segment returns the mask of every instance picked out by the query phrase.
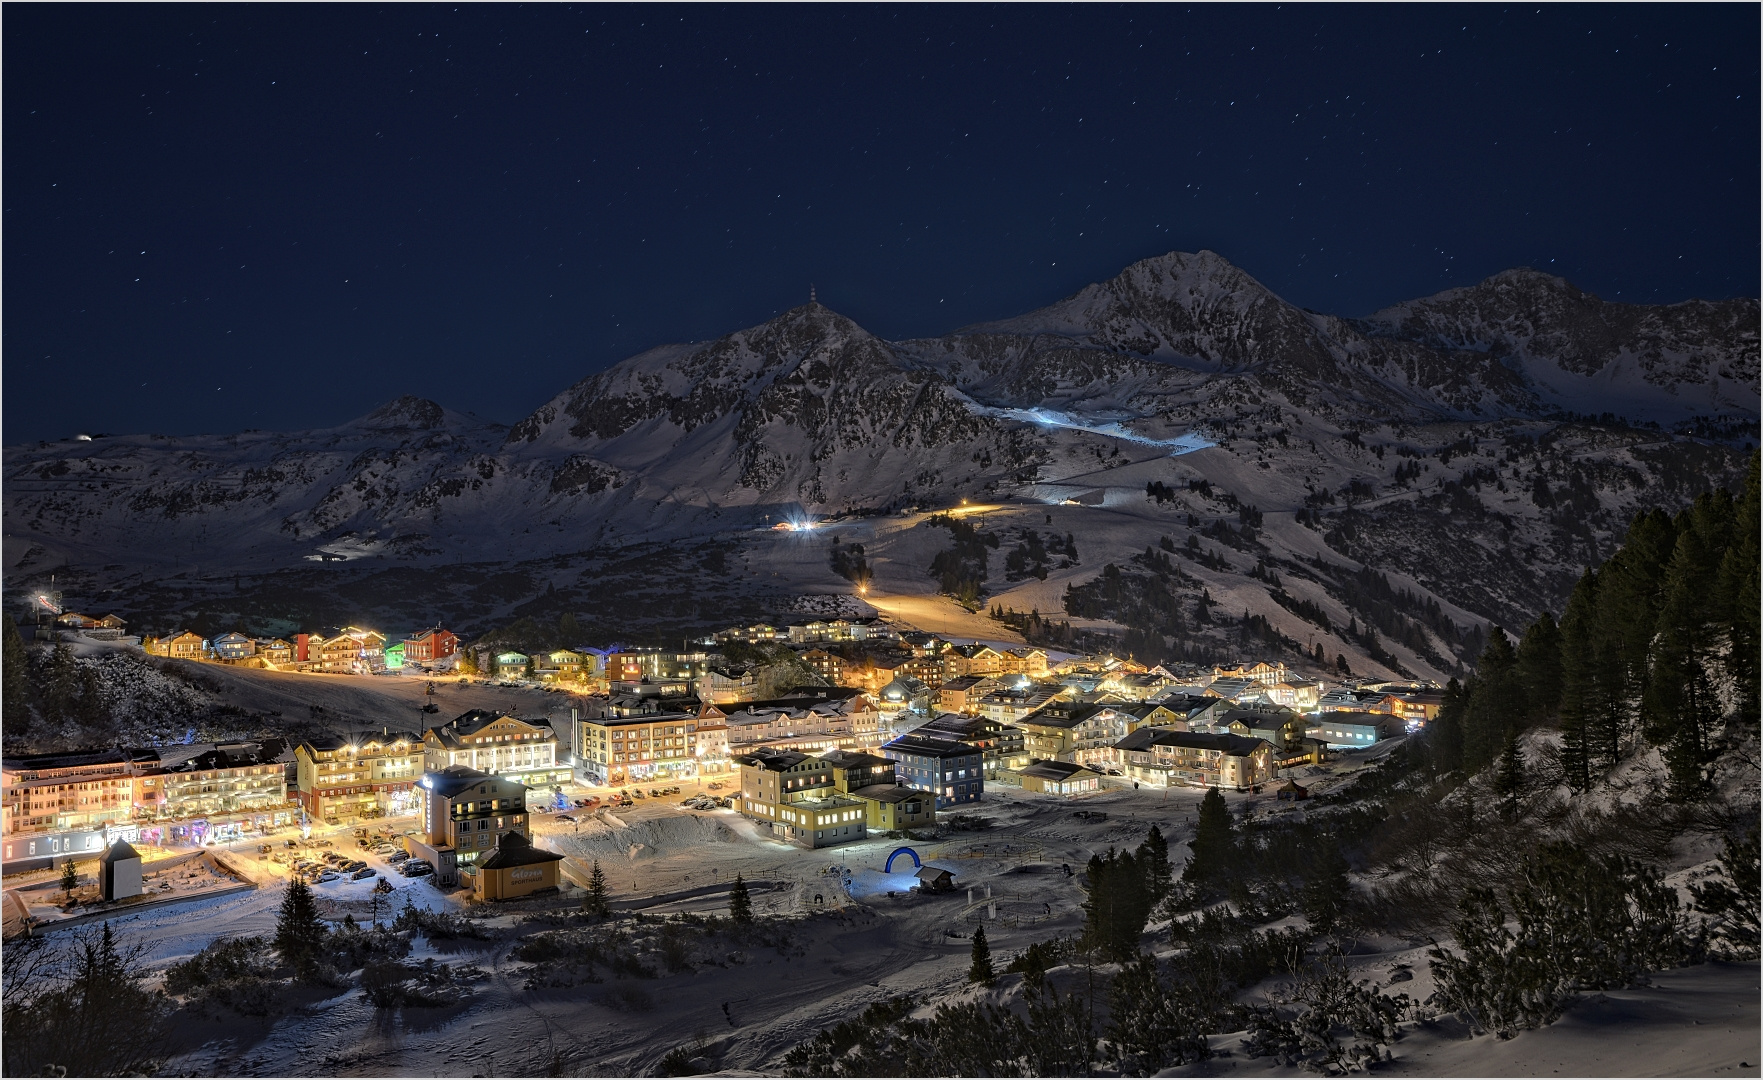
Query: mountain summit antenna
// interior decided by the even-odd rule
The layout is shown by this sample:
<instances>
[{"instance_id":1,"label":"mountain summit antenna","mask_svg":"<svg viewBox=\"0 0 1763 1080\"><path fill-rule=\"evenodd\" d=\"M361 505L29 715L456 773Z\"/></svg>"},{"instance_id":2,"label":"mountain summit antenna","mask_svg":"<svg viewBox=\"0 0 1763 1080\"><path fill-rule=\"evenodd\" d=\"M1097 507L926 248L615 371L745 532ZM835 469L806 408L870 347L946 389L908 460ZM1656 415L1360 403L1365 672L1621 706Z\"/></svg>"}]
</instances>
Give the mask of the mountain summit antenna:
<instances>
[{"instance_id":1,"label":"mountain summit antenna","mask_svg":"<svg viewBox=\"0 0 1763 1080\"><path fill-rule=\"evenodd\" d=\"M810 291L810 305L815 305L817 302L816 291L815 287L811 282Z\"/></svg>"}]
</instances>

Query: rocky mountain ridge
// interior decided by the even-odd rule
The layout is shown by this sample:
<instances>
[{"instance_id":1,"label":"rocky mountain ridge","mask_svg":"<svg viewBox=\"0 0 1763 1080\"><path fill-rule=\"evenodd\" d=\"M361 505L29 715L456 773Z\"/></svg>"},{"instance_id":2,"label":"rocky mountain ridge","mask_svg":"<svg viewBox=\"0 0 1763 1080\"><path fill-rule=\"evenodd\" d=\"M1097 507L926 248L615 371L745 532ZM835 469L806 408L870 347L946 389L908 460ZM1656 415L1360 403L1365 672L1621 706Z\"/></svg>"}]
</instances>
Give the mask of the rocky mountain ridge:
<instances>
[{"instance_id":1,"label":"rocky mountain ridge","mask_svg":"<svg viewBox=\"0 0 1763 1080\"><path fill-rule=\"evenodd\" d=\"M1746 299L1649 307L1608 303L1545 274L1519 270L1354 320L1297 309L1211 251L1146 259L1043 310L930 338L889 343L816 302L708 343L661 346L580 380L509 429L409 397L332 430L189 437L124 436L6 448L6 562L15 583L60 565L155 580L174 573L271 574L343 561L352 569L515 564L643 542L692 543L797 518L935 507L973 496L1030 509L1078 498L1133 524L1120 556L1253 508L1280 523L1262 530L1269 558L1322 557L1282 531L1323 532L1337 557L1375 566L1389 562L1419 584L1439 562L1470 576L1492 566L1505 584L1463 581L1433 594L1485 618L1508 618L1553 598L1574 564L1612 546L1632 509L1687 497L1732 476L1758 417L1758 301ZM1451 534L1475 537L1471 552L1422 538L1475 503ZM1188 492L1204 482L1231 494L1227 504Z\"/></svg>"}]
</instances>

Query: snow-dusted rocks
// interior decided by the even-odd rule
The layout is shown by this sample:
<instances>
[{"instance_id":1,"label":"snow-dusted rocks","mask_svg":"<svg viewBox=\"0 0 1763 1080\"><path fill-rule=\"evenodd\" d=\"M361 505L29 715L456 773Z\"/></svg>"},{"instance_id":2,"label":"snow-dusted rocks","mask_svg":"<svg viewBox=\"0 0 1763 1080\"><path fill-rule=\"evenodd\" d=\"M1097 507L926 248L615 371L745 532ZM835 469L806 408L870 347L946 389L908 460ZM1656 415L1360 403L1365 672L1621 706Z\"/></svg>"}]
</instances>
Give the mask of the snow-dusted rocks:
<instances>
[{"instance_id":1,"label":"snow-dusted rocks","mask_svg":"<svg viewBox=\"0 0 1763 1080\"><path fill-rule=\"evenodd\" d=\"M1710 485L1729 483L1758 419L1758 302L1747 299L1650 307L1610 303L1527 269L1352 320L1294 307L1218 254L1159 255L1036 312L931 338L888 342L816 302L710 342L662 345L581 380L509 428L405 396L337 429L183 437L140 435L11 447L5 451L6 568L15 573L71 564L153 579L197 564L206 576L329 566L526 565L636 540L670 542L745 535L787 519L948 507L964 497L1011 505L998 528L1038 526L1055 503L1060 531L1079 533L1083 564L1022 603L1054 611L1061 590L1143 550L1252 511L1267 515L1255 550L1205 585L1234 608L1290 622L1242 573L1258 561L1371 563L1483 618L1511 619L1557 600L1579 566L1609 551L1634 508L1677 505ZM763 582L788 593L834 590L819 549L798 546ZM930 585L918 548L907 542L882 579ZM1613 418L1564 424L1565 413ZM735 580L717 555L711 573ZM1288 593L1307 587L1287 572Z\"/></svg>"}]
</instances>

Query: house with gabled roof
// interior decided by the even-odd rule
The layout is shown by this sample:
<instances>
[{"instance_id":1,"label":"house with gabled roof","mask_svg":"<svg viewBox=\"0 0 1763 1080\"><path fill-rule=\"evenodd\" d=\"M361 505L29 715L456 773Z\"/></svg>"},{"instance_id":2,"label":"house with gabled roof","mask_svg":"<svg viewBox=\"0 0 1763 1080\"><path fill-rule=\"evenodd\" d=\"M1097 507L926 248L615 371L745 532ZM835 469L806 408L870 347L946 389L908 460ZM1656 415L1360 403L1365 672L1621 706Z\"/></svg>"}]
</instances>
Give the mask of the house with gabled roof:
<instances>
[{"instance_id":1,"label":"house with gabled roof","mask_svg":"<svg viewBox=\"0 0 1763 1080\"><path fill-rule=\"evenodd\" d=\"M1265 740L1226 733L1217 734L1146 727L1132 732L1117 743L1123 775L1137 782L1159 787L1180 786L1215 787L1244 790L1266 783L1273 778L1274 747Z\"/></svg>"},{"instance_id":2,"label":"house with gabled roof","mask_svg":"<svg viewBox=\"0 0 1763 1080\"><path fill-rule=\"evenodd\" d=\"M423 734L424 771L437 773L451 766L464 766L534 788L545 788L570 782L571 769L558 761L558 736L546 718L521 719L492 710L471 710Z\"/></svg>"}]
</instances>

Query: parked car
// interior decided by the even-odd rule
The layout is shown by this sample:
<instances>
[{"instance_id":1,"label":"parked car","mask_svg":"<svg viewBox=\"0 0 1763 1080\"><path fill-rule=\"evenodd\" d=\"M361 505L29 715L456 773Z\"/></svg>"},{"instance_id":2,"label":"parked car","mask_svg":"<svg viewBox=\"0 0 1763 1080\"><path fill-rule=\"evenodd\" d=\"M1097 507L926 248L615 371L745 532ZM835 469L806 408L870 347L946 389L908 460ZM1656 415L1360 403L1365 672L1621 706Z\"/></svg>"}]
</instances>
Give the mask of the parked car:
<instances>
[{"instance_id":1,"label":"parked car","mask_svg":"<svg viewBox=\"0 0 1763 1080\"><path fill-rule=\"evenodd\" d=\"M400 873L404 876L412 878L426 876L435 872L433 868L427 861L411 859L400 868Z\"/></svg>"},{"instance_id":2,"label":"parked car","mask_svg":"<svg viewBox=\"0 0 1763 1080\"><path fill-rule=\"evenodd\" d=\"M374 870L364 867L353 872L350 876L352 880L359 880L376 875Z\"/></svg>"},{"instance_id":3,"label":"parked car","mask_svg":"<svg viewBox=\"0 0 1763 1080\"><path fill-rule=\"evenodd\" d=\"M319 875L314 879L315 883L323 883L340 879L341 875L335 872L327 870Z\"/></svg>"},{"instance_id":4,"label":"parked car","mask_svg":"<svg viewBox=\"0 0 1763 1080\"><path fill-rule=\"evenodd\" d=\"M398 851L387 856L387 860L395 866L408 860L411 856L407 852Z\"/></svg>"}]
</instances>

